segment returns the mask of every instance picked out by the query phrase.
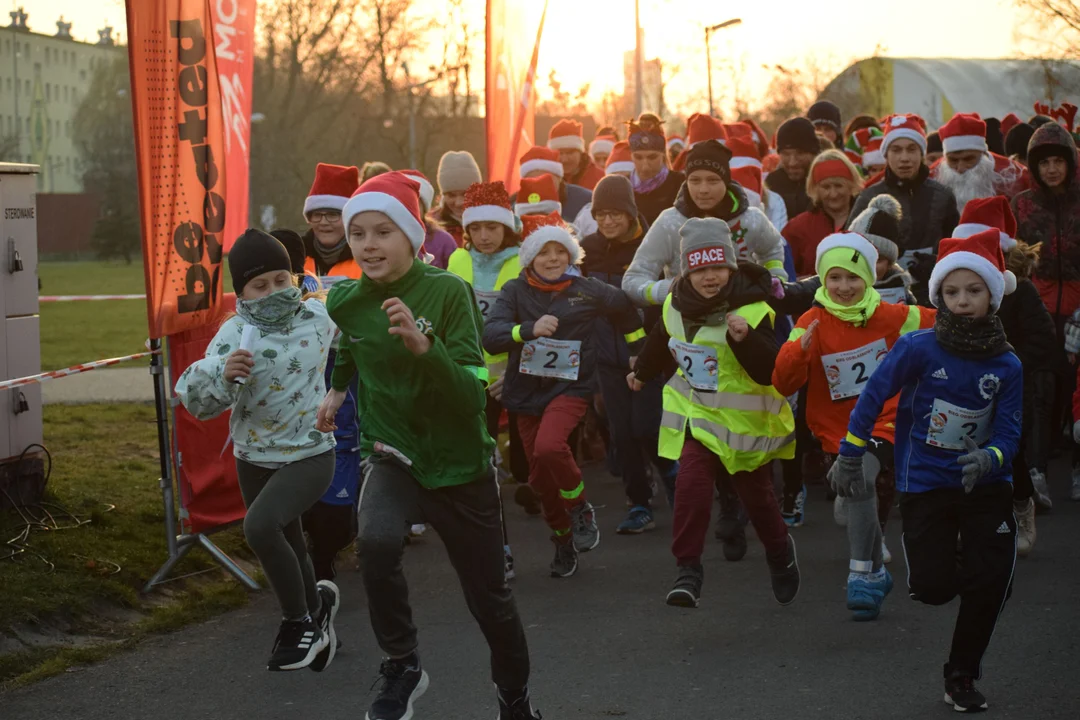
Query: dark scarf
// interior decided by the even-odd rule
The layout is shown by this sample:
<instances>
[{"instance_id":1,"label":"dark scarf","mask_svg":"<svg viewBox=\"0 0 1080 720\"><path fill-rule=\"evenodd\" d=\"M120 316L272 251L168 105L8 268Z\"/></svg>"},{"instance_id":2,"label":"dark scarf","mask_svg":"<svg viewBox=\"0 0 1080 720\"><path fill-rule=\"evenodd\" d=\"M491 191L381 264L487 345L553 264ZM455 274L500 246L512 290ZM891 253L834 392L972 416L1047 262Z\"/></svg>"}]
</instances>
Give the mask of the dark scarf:
<instances>
[{"instance_id":1,"label":"dark scarf","mask_svg":"<svg viewBox=\"0 0 1080 720\"><path fill-rule=\"evenodd\" d=\"M705 298L695 290L688 276L680 276L672 286L672 306L683 315L684 319L698 324L711 325L717 325L724 321L729 308L733 283L731 282L724 286L717 295L711 298Z\"/></svg>"},{"instance_id":2,"label":"dark scarf","mask_svg":"<svg viewBox=\"0 0 1080 720\"><path fill-rule=\"evenodd\" d=\"M989 314L980 318L969 318L955 315L942 304L937 311L934 328L937 342L950 353L966 359L981 360L992 358L1014 350L1007 340L1005 332L999 317L995 314Z\"/></svg>"},{"instance_id":3,"label":"dark scarf","mask_svg":"<svg viewBox=\"0 0 1080 720\"><path fill-rule=\"evenodd\" d=\"M745 210L749 203L744 190L737 182L727 182L727 192L721 202L709 210L702 210L693 202L685 181L679 191L674 206L685 217L714 217L725 221L729 221Z\"/></svg>"},{"instance_id":4,"label":"dark scarf","mask_svg":"<svg viewBox=\"0 0 1080 720\"><path fill-rule=\"evenodd\" d=\"M548 281L541 277L529 267L525 271L526 279L529 285L544 292L559 292L568 288L576 276L564 273L557 281Z\"/></svg>"}]
</instances>

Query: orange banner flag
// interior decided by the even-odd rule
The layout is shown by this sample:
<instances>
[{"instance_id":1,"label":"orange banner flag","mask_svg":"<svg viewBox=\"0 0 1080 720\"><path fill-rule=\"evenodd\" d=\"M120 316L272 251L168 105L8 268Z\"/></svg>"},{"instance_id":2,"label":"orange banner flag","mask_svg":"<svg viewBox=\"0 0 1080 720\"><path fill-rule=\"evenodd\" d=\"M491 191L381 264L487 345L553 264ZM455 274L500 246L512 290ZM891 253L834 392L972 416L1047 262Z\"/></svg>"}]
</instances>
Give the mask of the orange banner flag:
<instances>
[{"instance_id":1,"label":"orange banner flag","mask_svg":"<svg viewBox=\"0 0 1080 720\"><path fill-rule=\"evenodd\" d=\"M217 321L222 312L222 268L226 197L224 162L226 158L220 87L213 40L210 0L126 0L129 51L149 332L154 339Z\"/></svg>"}]
</instances>

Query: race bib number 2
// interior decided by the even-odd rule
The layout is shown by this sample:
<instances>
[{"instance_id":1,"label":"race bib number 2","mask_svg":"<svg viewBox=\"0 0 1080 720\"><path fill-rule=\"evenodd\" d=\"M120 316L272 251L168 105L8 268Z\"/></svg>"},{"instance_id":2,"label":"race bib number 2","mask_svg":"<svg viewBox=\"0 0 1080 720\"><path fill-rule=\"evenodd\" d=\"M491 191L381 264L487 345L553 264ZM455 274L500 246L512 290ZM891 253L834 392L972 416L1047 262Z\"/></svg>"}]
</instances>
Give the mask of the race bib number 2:
<instances>
[{"instance_id":1,"label":"race bib number 2","mask_svg":"<svg viewBox=\"0 0 1080 720\"><path fill-rule=\"evenodd\" d=\"M474 294L477 305L485 322L487 321L500 293L497 291L480 291L474 289Z\"/></svg>"},{"instance_id":2,"label":"race bib number 2","mask_svg":"<svg viewBox=\"0 0 1080 720\"><path fill-rule=\"evenodd\" d=\"M935 398L932 408L926 442L931 446L954 450L966 450L964 438L969 437L980 446L989 440L991 433L991 426L993 403L980 410L970 410Z\"/></svg>"},{"instance_id":3,"label":"race bib number 2","mask_svg":"<svg viewBox=\"0 0 1080 720\"><path fill-rule=\"evenodd\" d=\"M835 401L860 395L873 372L889 352L885 339L880 340L851 351L822 355L821 358L829 388L831 399Z\"/></svg>"},{"instance_id":4,"label":"race bib number 2","mask_svg":"<svg viewBox=\"0 0 1080 720\"><path fill-rule=\"evenodd\" d=\"M716 392L718 388L718 363L715 351L708 347L684 342L671 338L668 346L688 383L696 390L707 392Z\"/></svg>"},{"instance_id":5,"label":"race bib number 2","mask_svg":"<svg viewBox=\"0 0 1080 720\"><path fill-rule=\"evenodd\" d=\"M519 369L522 374L551 378L559 380L578 381L580 366L581 341L555 340L547 338L538 338L523 344Z\"/></svg>"}]
</instances>

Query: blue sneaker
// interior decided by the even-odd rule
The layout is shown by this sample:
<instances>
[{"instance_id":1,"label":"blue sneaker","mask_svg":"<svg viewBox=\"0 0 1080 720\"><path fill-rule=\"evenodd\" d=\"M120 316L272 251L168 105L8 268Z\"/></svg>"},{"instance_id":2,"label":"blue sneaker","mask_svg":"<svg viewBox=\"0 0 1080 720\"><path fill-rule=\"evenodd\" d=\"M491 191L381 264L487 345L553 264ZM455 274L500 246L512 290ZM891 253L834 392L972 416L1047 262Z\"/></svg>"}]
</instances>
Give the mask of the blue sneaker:
<instances>
[{"instance_id":1,"label":"blue sneaker","mask_svg":"<svg viewBox=\"0 0 1080 720\"><path fill-rule=\"evenodd\" d=\"M796 494L792 495L784 493L781 514L786 525L790 528L803 526L804 520L804 512L806 496L806 489L804 484Z\"/></svg>"},{"instance_id":2,"label":"blue sneaker","mask_svg":"<svg viewBox=\"0 0 1080 720\"><path fill-rule=\"evenodd\" d=\"M616 530L617 534L639 534L654 529L655 525L654 519L650 509L643 506L634 506L630 510L627 516L618 526Z\"/></svg>"},{"instance_id":3,"label":"blue sneaker","mask_svg":"<svg viewBox=\"0 0 1080 720\"><path fill-rule=\"evenodd\" d=\"M863 574L859 573L850 573L848 578L847 597L847 608L853 611L853 619L857 621L869 621L878 618L884 599L893 589L893 580L890 573L883 567L876 573Z\"/></svg>"}]
</instances>

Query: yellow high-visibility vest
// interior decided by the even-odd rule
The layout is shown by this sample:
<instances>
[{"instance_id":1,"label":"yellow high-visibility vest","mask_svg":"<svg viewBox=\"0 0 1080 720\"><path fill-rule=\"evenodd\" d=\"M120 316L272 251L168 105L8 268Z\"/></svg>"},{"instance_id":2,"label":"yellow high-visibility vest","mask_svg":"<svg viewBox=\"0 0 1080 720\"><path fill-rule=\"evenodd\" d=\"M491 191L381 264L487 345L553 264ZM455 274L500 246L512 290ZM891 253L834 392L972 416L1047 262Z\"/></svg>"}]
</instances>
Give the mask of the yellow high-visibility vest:
<instances>
[{"instance_id":1,"label":"yellow high-visibility vest","mask_svg":"<svg viewBox=\"0 0 1080 720\"><path fill-rule=\"evenodd\" d=\"M472 287L474 280L473 260L468 250L461 247L452 253L448 261L447 270L461 278ZM520 262L518 255L513 255L504 262L497 277L493 291L499 291L510 280L519 276L521 272ZM491 355L484 351L485 361L492 381L504 374L508 360L508 354Z\"/></svg>"},{"instance_id":2,"label":"yellow high-visibility vest","mask_svg":"<svg viewBox=\"0 0 1080 720\"><path fill-rule=\"evenodd\" d=\"M668 294L663 306L663 321L670 338L708 347L716 352L718 372L717 392L701 392L692 387L680 368L667 383L663 392L663 410L658 451L661 457L676 460L680 458L688 426L693 437L718 456L729 473L752 471L775 459L792 459L795 451L794 417L786 400L773 386L756 384L737 360L727 341L727 323L717 326L702 326L693 338L687 338L681 314L672 307L672 295ZM767 315L771 320L776 314L765 302L757 302L739 308L733 312L745 319L755 329Z\"/></svg>"}]
</instances>

